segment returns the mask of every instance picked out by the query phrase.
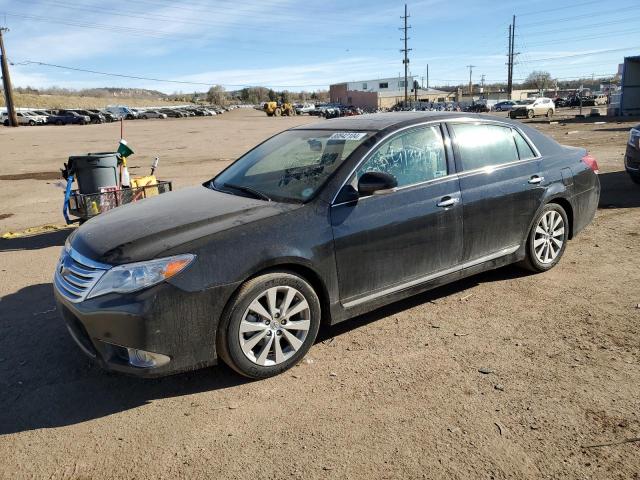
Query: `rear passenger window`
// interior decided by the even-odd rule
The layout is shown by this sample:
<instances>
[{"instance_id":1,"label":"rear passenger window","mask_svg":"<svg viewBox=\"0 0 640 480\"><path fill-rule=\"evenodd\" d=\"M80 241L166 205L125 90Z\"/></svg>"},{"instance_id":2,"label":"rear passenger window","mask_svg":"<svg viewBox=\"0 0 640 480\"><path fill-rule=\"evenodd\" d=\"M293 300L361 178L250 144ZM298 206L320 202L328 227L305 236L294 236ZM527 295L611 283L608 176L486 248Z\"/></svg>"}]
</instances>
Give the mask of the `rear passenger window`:
<instances>
[{"instance_id":1,"label":"rear passenger window","mask_svg":"<svg viewBox=\"0 0 640 480\"><path fill-rule=\"evenodd\" d=\"M455 140L463 171L467 171L517 161L519 157L511 128L497 125L483 124L460 123L450 125L454 133Z\"/></svg>"},{"instance_id":2,"label":"rear passenger window","mask_svg":"<svg viewBox=\"0 0 640 480\"><path fill-rule=\"evenodd\" d=\"M515 139L517 147L519 154L519 158L522 160L533 158L536 156L529 144L525 140L519 132L513 129L514 140Z\"/></svg>"}]
</instances>

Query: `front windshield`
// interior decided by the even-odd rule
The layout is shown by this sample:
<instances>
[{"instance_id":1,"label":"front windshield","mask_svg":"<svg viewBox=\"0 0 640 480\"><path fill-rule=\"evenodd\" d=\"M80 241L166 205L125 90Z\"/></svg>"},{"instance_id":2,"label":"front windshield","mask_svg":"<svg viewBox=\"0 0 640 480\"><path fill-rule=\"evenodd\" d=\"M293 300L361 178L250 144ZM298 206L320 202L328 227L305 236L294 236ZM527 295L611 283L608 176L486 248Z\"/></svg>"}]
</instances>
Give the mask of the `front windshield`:
<instances>
[{"instance_id":1,"label":"front windshield","mask_svg":"<svg viewBox=\"0 0 640 480\"><path fill-rule=\"evenodd\" d=\"M246 154L215 178L211 183L213 188L235 194L241 194L279 201L303 202L309 199L323 186L327 179L357 147L363 143L371 134L366 132L315 130L289 130L273 137Z\"/></svg>"}]
</instances>

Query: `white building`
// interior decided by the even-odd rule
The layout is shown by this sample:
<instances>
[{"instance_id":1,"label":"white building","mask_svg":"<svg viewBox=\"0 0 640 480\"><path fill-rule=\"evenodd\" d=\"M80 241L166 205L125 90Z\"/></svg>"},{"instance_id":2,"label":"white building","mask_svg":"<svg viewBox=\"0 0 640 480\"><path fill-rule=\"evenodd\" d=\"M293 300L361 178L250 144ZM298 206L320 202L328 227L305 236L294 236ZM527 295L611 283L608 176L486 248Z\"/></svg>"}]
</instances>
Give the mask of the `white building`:
<instances>
[{"instance_id":1,"label":"white building","mask_svg":"<svg viewBox=\"0 0 640 480\"><path fill-rule=\"evenodd\" d=\"M405 85L404 82L404 77L390 77L379 79L350 82L346 83L348 91L381 92L386 92L404 90ZM408 89L411 90L413 87L414 76L407 76Z\"/></svg>"}]
</instances>

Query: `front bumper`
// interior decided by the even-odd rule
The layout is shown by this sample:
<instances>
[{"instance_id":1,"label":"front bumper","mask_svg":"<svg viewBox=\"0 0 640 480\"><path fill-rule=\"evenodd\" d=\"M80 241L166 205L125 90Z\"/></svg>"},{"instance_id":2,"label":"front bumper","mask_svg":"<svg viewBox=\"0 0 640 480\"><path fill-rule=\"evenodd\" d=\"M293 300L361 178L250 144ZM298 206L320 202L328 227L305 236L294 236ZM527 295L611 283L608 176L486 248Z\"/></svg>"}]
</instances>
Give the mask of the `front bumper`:
<instances>
[{"instance_id":1,"label":"front bumper","mask_svg":"<svg viewBox=\"0 0 640 480\"><path fill-rule=\"evenodd\" d=\"M226 303L236 286L227 285L198 292L186 292L166 282L144 290L128 294L110 294L77 302L70 301L54 287L56 303L72 337L83 351L106 369L144 377L157 377L217 364L216 337L218 322ZM158 367L144 368L133 366L129 361L127 348L137 349L169 356L170 360L167 364Z\"/></svg>"},{"instance_id":2,"label":"front bumper","mask_svg":"<svg viewBox=\"0 0 640 480\"><path fill-rule=\"evenodd\" d=\"M625 156L625 168L628 173L635 176L640 176L640 151L628 144L627 145Z\"/></svg>"}]
</instances>

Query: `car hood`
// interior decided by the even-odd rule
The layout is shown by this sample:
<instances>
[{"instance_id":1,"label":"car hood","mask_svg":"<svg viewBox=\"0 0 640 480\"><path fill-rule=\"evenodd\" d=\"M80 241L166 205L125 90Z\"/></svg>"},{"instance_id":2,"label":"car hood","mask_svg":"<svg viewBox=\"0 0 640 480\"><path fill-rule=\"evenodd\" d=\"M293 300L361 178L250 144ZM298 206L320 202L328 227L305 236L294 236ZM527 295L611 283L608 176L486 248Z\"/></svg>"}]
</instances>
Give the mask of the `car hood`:
<instances>
[{"instance_id":1,"label":"car hood","mask_svg":"<svg viewBox=\"0 0 640 480\"><path fill-rule=\"evenodd\" d=\"M300 204L270 202L219 192L202 186L198 186L163 194L117 208L99 215L82 225L71 238L71 246L84 256L102 263L119 264L153 259L170 250L175 253L180 246L226 230L301 207Z\"/></svg>"}]
</instances>

